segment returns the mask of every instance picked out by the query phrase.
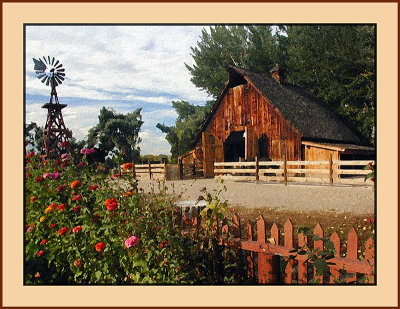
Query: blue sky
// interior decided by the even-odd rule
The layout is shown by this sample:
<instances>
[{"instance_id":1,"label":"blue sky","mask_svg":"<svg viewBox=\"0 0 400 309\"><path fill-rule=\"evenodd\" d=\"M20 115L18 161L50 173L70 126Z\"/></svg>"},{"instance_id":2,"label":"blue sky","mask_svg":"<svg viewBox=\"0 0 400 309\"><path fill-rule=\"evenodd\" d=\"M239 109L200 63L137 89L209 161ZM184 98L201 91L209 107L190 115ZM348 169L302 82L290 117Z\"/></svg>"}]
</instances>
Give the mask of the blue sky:
<instances>
[{"instance_id":1,"label":"blue sky","mask_svg":"<svg viewBox=\"0 0 400 309\"><path fill-rule=\"evenodd\" d=\"M80 26L50 25L46 26L30 25L26 27L25 47L26 67L26 123L35 122L41 126L45 125L47 110L39 108L50 99L50 87L42 83L36 77L32 58L37 58L50 55L60 61L65 66L66 80L56 88L60 103L69 104L63 111L64 124L73 131L73 136L79 140L85 139L89 129L98 123L99 109L104 106L113 108L120 113L126 113L142 107L143 124L140 135L143 140L140 144L141 154L170 154L170 147L163 133L155 127L158 122L173 125L177 116L170 101L181 99L186 100L194 104L203 104L211 98L204 92L195 87L190 81L190 75L184 64L192 65L194 62L190 54L190 46L195 47L204 26L176 26L172 25L158 26L129 25L123 26Z\"/></svg>"}]
</instances>

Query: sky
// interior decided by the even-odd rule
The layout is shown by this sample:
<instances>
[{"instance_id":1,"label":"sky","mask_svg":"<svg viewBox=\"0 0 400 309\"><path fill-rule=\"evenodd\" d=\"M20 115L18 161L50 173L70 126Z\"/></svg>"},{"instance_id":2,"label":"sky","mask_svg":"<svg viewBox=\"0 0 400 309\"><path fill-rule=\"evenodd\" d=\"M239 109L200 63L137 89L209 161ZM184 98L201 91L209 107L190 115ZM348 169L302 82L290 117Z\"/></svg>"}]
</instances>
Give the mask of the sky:
<instances>
[{"instance_id":1,"label":"sky","mask_svg":"<svg viewBox=\"0 0 400 309\"><path fill-rule=\"evenodd\" d=\"M91 26L51 25L25 25L25 123L35 122L44 127L48 109L41 109L42 105L49 102L51 88L37 79L32 58L37 59L44 56L54 57L62 63L65 69L66 77L62 84L56 88L60 103L69 105L62 110L65 126L73 132L73 136L78 140L86 139L89 129L97 124L99 112L102 107L112 108L118 113L127 113L142 107L141 115L144 122L139 135L143 140L139 145L142 154L170 154L170 146L165 139L165 135L155 125L160 122L169 126L174 125L177 115L172 106L172 101L181 99L197 105L204 105L206 101L212 99L205 92L195 87L190 80L191 76L184 64L193 65L194 61L190 54L190 47L195 47L200 38L201 30L209 27L197 26L168 25L158 26L131 25L115 26L96 25Z\"/></svg>"}]
</instances>

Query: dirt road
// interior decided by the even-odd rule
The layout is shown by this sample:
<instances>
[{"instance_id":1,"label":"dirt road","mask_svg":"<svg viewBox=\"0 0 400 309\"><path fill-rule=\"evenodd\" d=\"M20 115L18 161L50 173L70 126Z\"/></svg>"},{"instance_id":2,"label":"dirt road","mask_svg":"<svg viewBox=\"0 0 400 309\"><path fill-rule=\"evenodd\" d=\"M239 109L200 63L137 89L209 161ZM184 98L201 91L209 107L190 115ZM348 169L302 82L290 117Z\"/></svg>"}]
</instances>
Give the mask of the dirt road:
<instances>
[{"instance_id":1,"label":"dirt road","mask_svg":"<svg viewBox=\"0 0 400 309\"><path fill-rule=\"evenodd\" d=\"M233 206L258 207L268 207L276 210L321 211L340 213L365 214L374 214L374 193L371 186L359 186L355 187L347 186L308 185L302 184L289 184L285 186L281 184L240 182L226 181L222 184L217 180L213 179L199 179L195 180L165 181L169 193L181 194L181 200L195 200L201 195L205 194L199 191L205 187L210 194L214 195L213 190L219 190L225 186L227 190L220 193L220 200L228 200L228 203ZM152 186L157 192L159 184L155 181L143 180L138 183L147 192Z\"/></svg>"}]
</instances>

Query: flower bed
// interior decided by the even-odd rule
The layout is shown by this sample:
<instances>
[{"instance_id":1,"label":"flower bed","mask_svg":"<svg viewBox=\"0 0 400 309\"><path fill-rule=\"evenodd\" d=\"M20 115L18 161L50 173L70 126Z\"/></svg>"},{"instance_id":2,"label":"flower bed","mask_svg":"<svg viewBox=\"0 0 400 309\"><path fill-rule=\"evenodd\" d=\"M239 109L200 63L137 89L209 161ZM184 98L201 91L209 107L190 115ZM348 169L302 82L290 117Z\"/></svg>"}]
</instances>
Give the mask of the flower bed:
<instances>
[{"instance_id":1,"label":"flower bed","mask_svg":"<svg viewBox=\"0 0 400 309\"><path fill-rule=\"evenodd\" d=\"M24 279L26 284L146 284L151 283L174 284L202 283L213 282L207 266L213 261L207 260L207 251L199 250L199 242L184 235L180 227L174 224L174 199L164 194L145 193L138 187L135 178L127 178L126 185L122 186L108 176L101 166L89 165L85 155L82 162L75 164L66 153L58 160L41 161L33 152L26 155L25 182L25 231L24 235L25 251Z\"/></svg>"}]
</instances>

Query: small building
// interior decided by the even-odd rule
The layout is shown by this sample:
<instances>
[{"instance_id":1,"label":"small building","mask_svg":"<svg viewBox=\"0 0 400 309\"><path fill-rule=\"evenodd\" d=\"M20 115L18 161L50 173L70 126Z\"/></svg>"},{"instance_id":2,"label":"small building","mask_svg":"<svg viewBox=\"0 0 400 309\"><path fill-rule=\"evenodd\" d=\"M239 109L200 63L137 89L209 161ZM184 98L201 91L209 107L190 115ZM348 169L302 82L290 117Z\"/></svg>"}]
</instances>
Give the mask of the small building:
<instances>
[{"instance_id":1,"label":"small building","mask_svg":"<svg viewBox=\"0 0 400 309\"><path fill-rule=\"evenodd\" d=\"M374 148L363 146L360 137L333 112L328 106L305 91L295 86L281 83L278 64L270 72L270 76L249 72L237 67L232 66L228 67L229 79L204 122L195 138L192 151L182 156L183 160L190 161L194 160L203 161L204 177L213 176L213 162L221 162L250 161L258 157L260 161L267 160L311 160L315 161L326 160L332 155L333 160L352 159L374 159Z\"/></svg>"}]
</instances>

